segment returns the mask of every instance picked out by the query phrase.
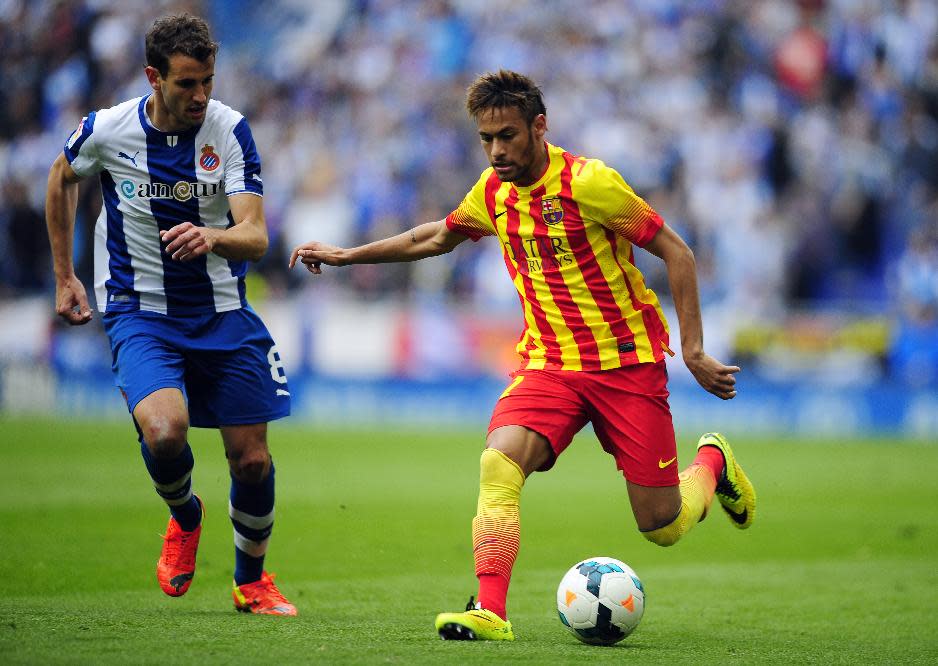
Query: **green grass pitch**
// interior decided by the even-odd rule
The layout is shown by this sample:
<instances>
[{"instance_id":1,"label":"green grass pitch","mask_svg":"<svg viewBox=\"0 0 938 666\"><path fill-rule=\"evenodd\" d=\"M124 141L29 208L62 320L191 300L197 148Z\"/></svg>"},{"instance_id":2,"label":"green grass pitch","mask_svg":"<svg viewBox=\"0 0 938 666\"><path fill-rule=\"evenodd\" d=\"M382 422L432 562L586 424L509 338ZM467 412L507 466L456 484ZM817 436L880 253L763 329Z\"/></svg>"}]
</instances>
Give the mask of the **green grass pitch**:
<instances>
[{"instance_id":1,"label":"green grass pitch","mask_svg":"<svg viewBox=\"0 0 938 666\"><path fill-rule=\"evenodd\" d=\"M0 418L0 664L96 663L261 664L323 663L534 664L630 663L707 664L811 663L823 664L938 663L938 445L884 440L848 442L771 438L748 441L742 433L727 433L759 493L758 519L747 533L734 529L718 509L679 544L666 550L648 543L636 532L620 475L590 434L581 435L552 471L529 479L522 501L522 542L508 606L518 639L513 644L440 642L431 626L437 611L461 609L475 588L470 541L482 431L329 431L290 423L273 425L270 439L277 467L277 518L267 562L285 593L300 609L297 619L248 616L233 611L230 595L233 544L227 514L228 476L216 432L193 430L191 438L196 457L195 484L207 507L197 576L187 596L175 600L161 594L153 574L167 513L153 491L138 452L132 425ZM645 619L633 635L611 649L581 645L559 624L554 591L564 571L578 560L598 554L629 562L642 578L648 592ZM695 436L679 432L681 463L689 462Z\"/></svg>"}]
</instances>

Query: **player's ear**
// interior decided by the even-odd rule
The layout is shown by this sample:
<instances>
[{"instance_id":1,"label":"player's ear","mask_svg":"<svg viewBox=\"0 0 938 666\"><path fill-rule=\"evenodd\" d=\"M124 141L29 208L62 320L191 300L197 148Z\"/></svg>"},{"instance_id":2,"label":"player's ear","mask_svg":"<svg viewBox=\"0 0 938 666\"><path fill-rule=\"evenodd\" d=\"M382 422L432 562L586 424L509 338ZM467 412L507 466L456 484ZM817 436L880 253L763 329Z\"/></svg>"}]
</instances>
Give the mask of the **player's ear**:
<instances>
[{"instance_id":1,"label":"player's ear","mask_svg":"<svg viewBox=\"0 0 938 666\"><path fill-rule=\"evenodd\" d=\"M546 115L542 114L538 114L535 118L532 123L536 137L538 141L542 140L544 135L548 131Z\"/></svg>"},{"instance_id":2,"label":"player's ear","mask_svg":"<svg viewBox=\"0 0 938 666\"><path fill-rule=\"evenodd\" d=\"M155 67L149 66L145 66L145 73L149 83L154 91L159 90L160 86L160 73Z\"/></svg>"}]
</instances>

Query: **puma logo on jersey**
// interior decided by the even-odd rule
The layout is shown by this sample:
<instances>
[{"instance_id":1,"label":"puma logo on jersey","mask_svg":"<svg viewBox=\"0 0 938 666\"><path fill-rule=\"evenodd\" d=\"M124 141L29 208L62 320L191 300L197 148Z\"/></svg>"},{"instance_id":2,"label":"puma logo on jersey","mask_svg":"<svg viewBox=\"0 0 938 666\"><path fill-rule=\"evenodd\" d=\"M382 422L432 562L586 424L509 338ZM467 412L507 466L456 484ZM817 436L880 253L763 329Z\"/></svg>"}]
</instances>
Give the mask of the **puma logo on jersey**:
<instances>
[{"instance_id":1,"label":"puma logo on jersey","mask_svg":"<svg viewBox=\"0 0 938 666\"><path fill-rule=\"evenodd\" d=\"M140 153L139 149L132 157L126 153L122 151L118 152L118 157L125 159L129 161L136 167L137 165L136 160L136 156Z\"/></svg>"}]
</instances>

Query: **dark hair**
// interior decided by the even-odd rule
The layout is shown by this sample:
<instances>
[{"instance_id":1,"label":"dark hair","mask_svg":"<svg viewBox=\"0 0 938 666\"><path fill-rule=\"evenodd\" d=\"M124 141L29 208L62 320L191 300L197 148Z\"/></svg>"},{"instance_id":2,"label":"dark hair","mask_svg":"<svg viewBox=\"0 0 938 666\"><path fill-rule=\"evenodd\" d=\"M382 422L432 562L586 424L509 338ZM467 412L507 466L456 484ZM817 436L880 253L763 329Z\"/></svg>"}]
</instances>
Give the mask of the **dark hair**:
<instances>
[{"instance_id":1,"label":"dark hair","mask_svg":"<svg viewBox=\"0 0 938 666\"><path fill-rule=\"evenodd\" d=\"M510 70L500 70L496 73L488 73L480 76L468 87L466 107L470 116L476 121L482 112L498 108L514 107L519 109L527 122L531 123L538 114L547 114L541 91L530 78Z\"/></svg>"},{"instance_id":2,"label":"dark hair","mask_svg":"<svg viewBox=\"0 0 938 666\"><path fill-rule=\"evenodd\" d=\"M201 18L185 13L178 15L171 15L156 20L146 34L145 42L146 64L157 69L164 78L168 74L169 59L172 55L183 54L203 63L216 54L219 44L212 40L208 24Z\"/></svg>"}]
</instances>

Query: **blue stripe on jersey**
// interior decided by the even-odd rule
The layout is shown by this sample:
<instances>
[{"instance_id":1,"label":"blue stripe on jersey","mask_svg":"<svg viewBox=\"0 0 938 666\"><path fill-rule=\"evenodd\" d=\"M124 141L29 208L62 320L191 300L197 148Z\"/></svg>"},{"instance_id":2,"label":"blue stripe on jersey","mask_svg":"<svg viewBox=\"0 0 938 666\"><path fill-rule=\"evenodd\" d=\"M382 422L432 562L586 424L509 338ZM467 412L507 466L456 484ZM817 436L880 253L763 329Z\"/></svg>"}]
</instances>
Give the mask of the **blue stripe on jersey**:
<instances>
[{"instance_id":1,"label":"blue stripe on jersey","mask_svg":"<svg viewBox=\"0 0 938 666\"><path fill-rule=\"evenodd\" d=\"M71 164L77 157L82 145L92 133L96 115L93 111L83 118L80 127L80 134L73 140L75 132L79 132L78 128L69 137L64 147L64 151L67 161Z\"/></svg>"},{"instance_id":2,"label":"blue stripe on jersey","mask_svg":"<svg viewBox=\"0 0 938 666\"><path fill-rule=\"evenodd\" d=\"M202 309L214 302L214 295L210 279L207 272L207 261L204 256L185 262L173 260L169 254L161 251L167 309L167 314L172 315L182 310L187 312ZM177 143L172 147L168 145L167 135L159 132L147 132L147 163L151 183L164 183L173 188L177 182L196 183L195 162L195 132L177 135ZM172 198L150 200L151 211L159 230L167 230L183 222L190 222L197 226L203 226L200 217L198 198L192 197L185 201Z\"/></svg>"},{"instance_id":3,"label":"blue stripe on jersey","mask_svg":"<svg viewBox=\"0 0 938 666\"><path fill-rule=\"evenodd\" d=\"M258 194L263 194L262 182L259 178L261 171L260 159L255 146L254 140L246 119L242 118L234 129L234 134L242 150L244 161L244 186L246 191Z\"/></svg>"},{"instance_id":4,"label":"blue stripe on jersey","mask_svg":"<svg viewBox=\"0 0 938 666\"><path fill-rule=\"evenodd\" d=\"M106 232L108 237L106 241L109 258L109 277L105 283L107 294L106 311L112 311L112 305L119 311L139 310L139 295L134 289L134 276L123 227L124 223L123 215L119 209L119 198L114 180L109 172L105 170L100 173L103 201L107 216Z\"/></svg>"},{"instance_id":5,"label":"blue stripe on jersey","mask_svg":"<svg viewBox=\"0 0 938 666\"><path fill-rule=\"evenodd\" d=\"M138 108L147 139L147 164L151 183L163 183L172 188L179 182L190 183L198 182L195 171L196 156L195 137L199 128L194 128L178 134L164 133L153 128L142 115L145 111L145 97ZM207 262L204 256L185 262L173 260L169 254L161 251L164 275L164 285L168 315L203 310L214 302L213 288L207 272ZM151 212L159 230L167 230L186 221L198 226L204 226L201 222L198 197L192 197L182 202L174 198L154 198L150 200ZM170 147L168 139L171 135L176 137L176 144Z\"/></svg>"}]
</instances>

